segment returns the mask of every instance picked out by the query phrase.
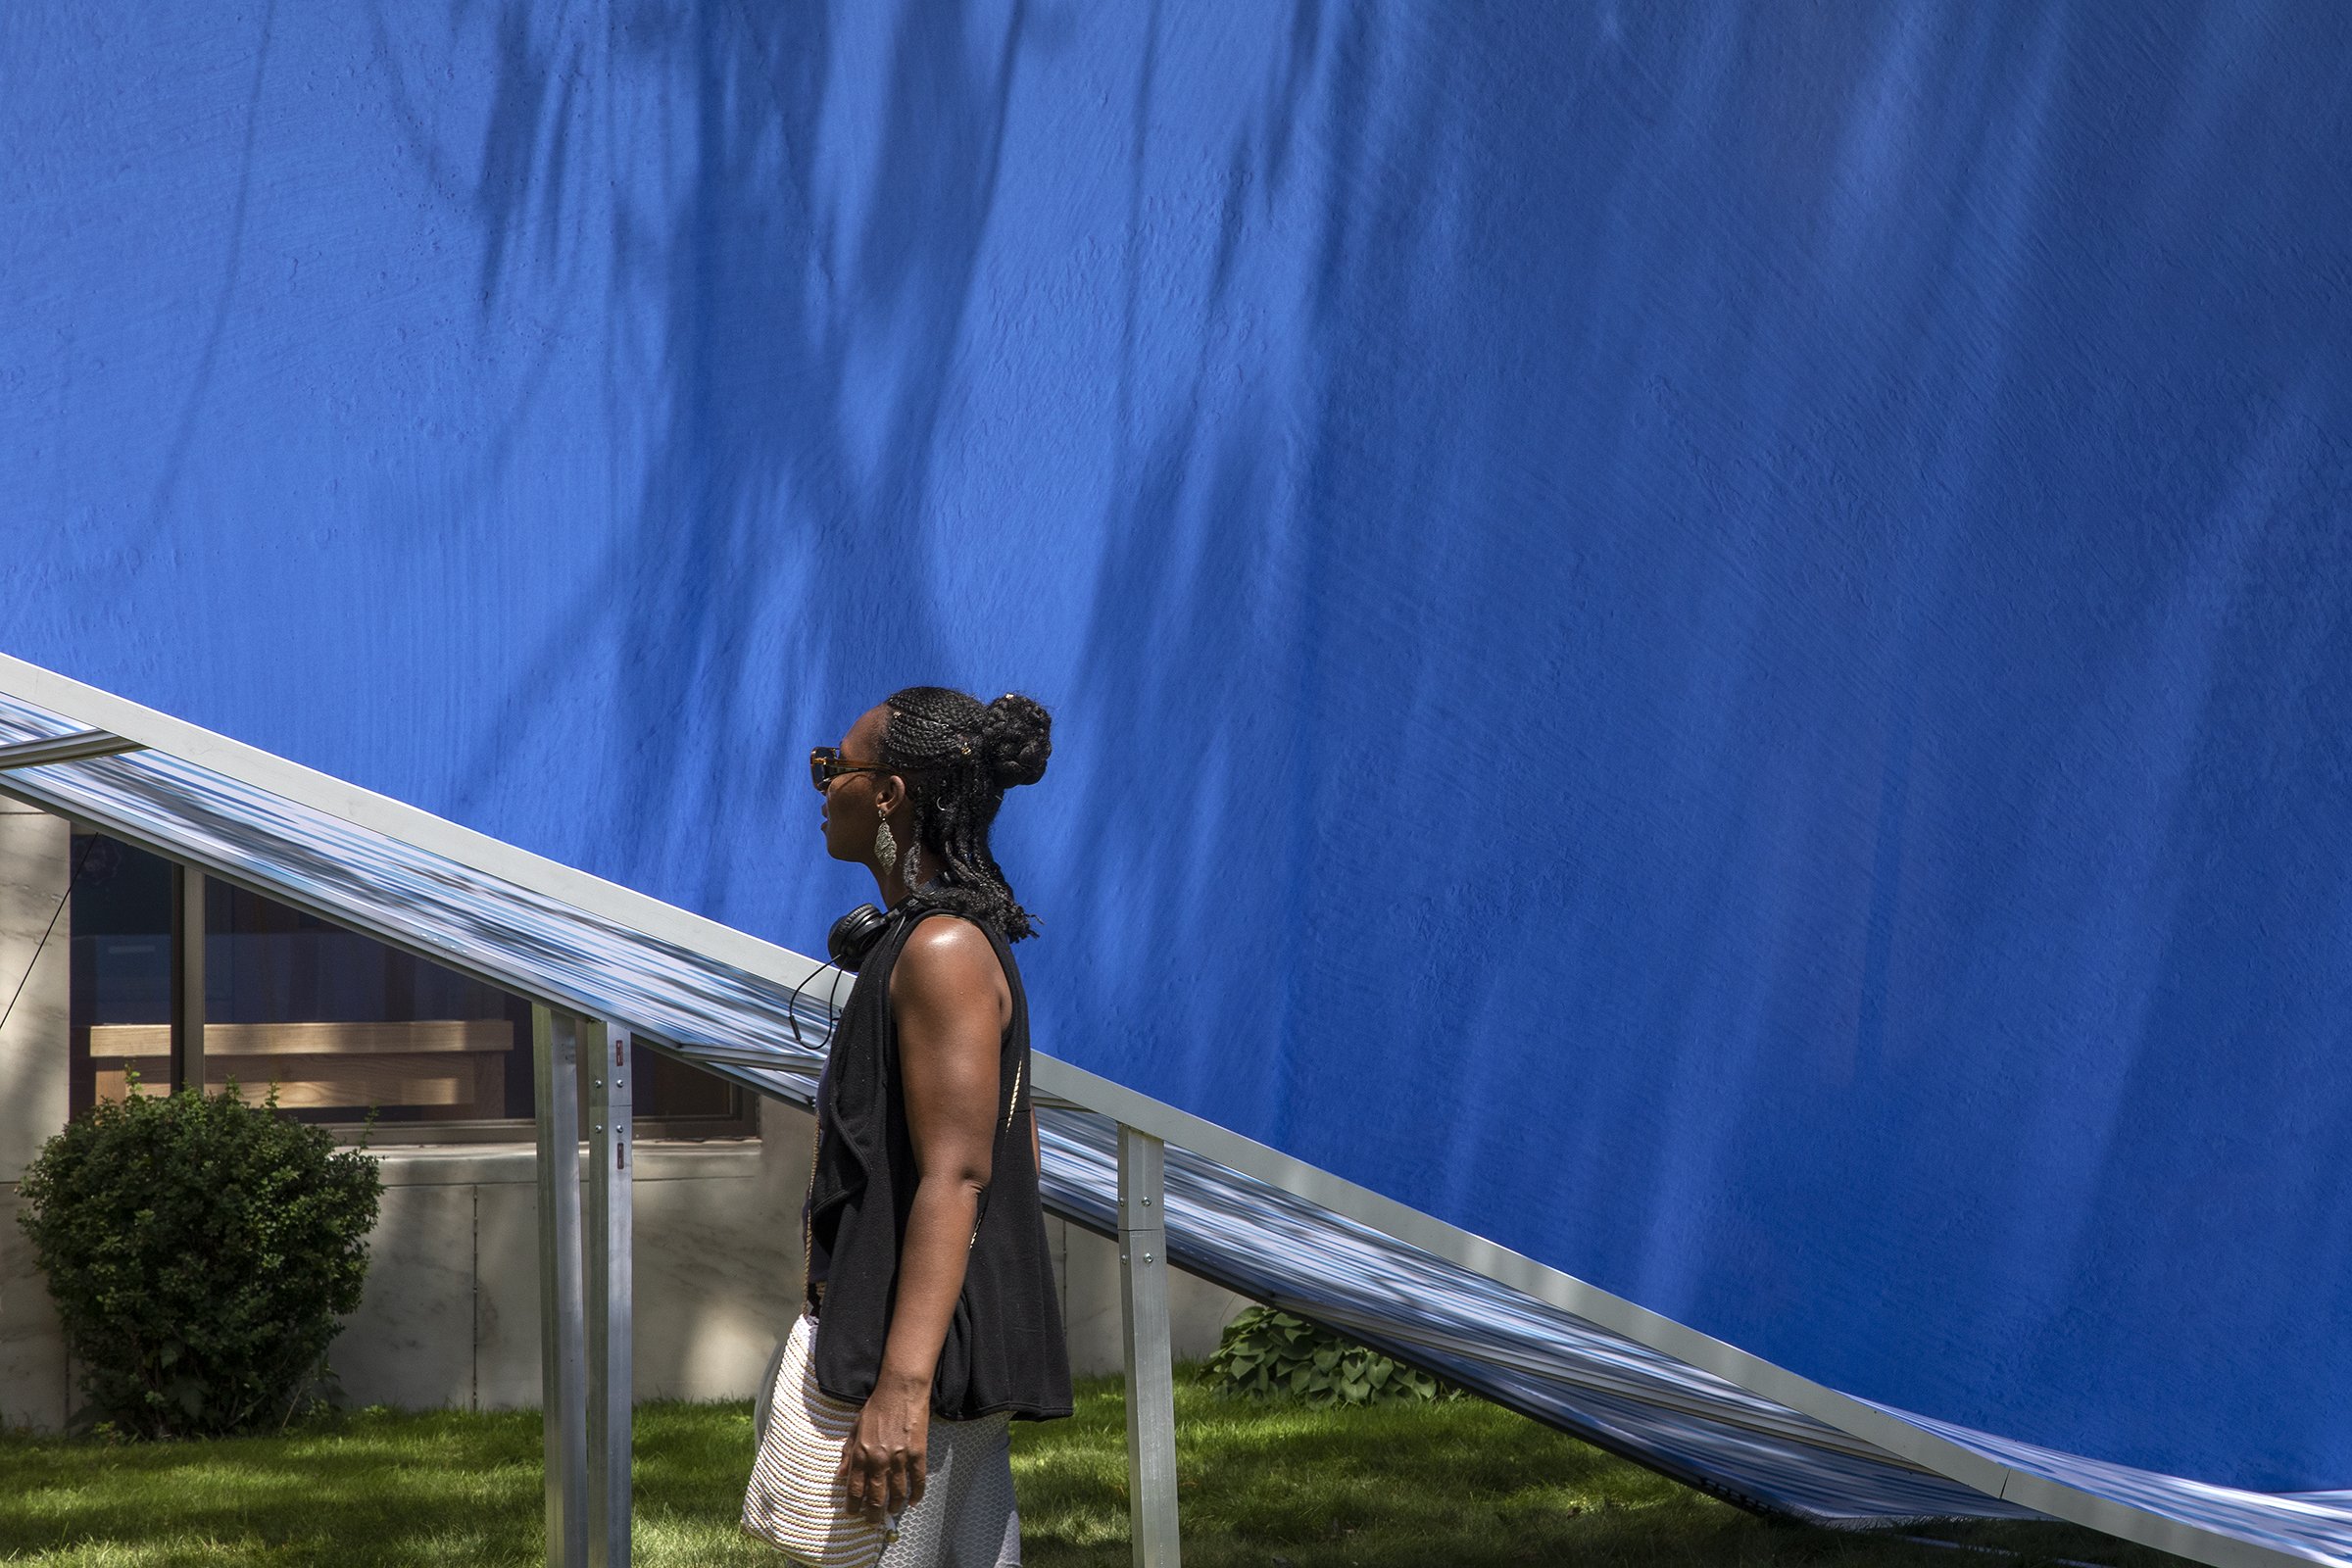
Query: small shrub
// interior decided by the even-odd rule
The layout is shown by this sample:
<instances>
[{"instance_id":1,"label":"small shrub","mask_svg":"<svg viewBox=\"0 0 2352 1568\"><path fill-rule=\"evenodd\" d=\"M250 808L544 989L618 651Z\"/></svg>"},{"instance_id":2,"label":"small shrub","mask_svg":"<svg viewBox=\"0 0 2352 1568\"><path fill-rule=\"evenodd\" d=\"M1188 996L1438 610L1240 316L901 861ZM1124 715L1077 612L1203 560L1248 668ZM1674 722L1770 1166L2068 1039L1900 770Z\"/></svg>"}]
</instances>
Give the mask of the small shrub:
<instances>
[{"instance_id":1,"label":"small shrub","mask_svg":"<svg viewBox=\"0 0 2352 1568\"><path fill-rule=\"evenodd\" d=\"M1308 1403L1358 1405L1401 1399L1429 1400L1455 1396L1457 1391L1432 1375L1291 1314L1263 1305L1247 1308L1224 1331L1217 1350L1201 1365L1200 1380L1227 1394L1256 1397L1291 1396Z\"/></svg>"},{"instance_id":2,"label":"small shrub","mask_svg":"<svg viewBox=\"0 0 2352 1568\"><path fill-rule=\"evenodd\" d=\"M72 1353L82 1363L90 1415L122 1436L152 1438L227 1434L289 1418L322 1373L324 1349L359 1303L381 1186L375 1160L359 1151L336 1152L328 1132L276 1114L274 1089L262 1105L244 1102L233 1084L218 1095L142 1096L134 1082L128 1099L97 1105L48 1142L23 1178L21 1219L57 1305Z\"/></svg>"}]
</instances>

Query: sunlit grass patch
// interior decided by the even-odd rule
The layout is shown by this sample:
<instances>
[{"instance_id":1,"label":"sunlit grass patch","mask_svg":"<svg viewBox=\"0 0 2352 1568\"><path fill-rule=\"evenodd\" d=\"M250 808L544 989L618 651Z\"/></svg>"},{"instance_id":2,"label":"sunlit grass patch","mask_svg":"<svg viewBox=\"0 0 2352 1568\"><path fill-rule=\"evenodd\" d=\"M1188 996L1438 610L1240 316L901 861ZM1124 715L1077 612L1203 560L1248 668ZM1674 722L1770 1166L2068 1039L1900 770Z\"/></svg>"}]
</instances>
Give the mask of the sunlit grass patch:
<instances>
[{"instance_id":1,"label":"sunlit grass patch","mask_svg":"<svg viewBox=\"0 0 2352 1568\"><path fill-rule=\"evenodd\" d=\"M1178 1413L1185 1562L1193 1568L1424 1568L1428 1565L1822 1565L1826 1568L1955 1568L2004 1559L1932 1548L1892 1537L1768 1524L1478 1399L1325 1408L1230 1400L1179 1379ZM363 1411L271 1438L127 1446L0 1435L0 1562L77 1568L153 1568L182 1564L325 1565L538 1564L541 1547L540 1426L536 1414ZM755 1438L748 1403L645 1405L636 1413L636 1560L648 1568L779 1567L781 1556L736 1529ZM1075 1420L1013 1428L1026 1559L1035 1568L1122 1568L1127 1562L1125 1418L1120 1384L1114 1379L1082 1383ZM2065 1527L1978 1526L1935 1531L1945 1539L2132 1568L2176 1560Z\"/></svg>"}]
</instances>

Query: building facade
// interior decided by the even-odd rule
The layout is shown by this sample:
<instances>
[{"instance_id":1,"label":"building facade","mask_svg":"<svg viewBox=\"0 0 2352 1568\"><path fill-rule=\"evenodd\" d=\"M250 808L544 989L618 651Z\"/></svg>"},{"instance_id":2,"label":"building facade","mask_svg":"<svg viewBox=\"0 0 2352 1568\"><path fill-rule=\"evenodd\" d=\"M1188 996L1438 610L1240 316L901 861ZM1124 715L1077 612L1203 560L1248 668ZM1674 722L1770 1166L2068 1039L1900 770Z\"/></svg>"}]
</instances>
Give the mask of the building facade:
<instances>
[{"instance_id":1,"label":"building facade","mask_svg":"<svg viewBox=\"0 0 2352 1568\"><path fill-rule=\"evenodd\" d=\"M486 1409L535 1406L540 1390L535 1169L528 1003L254 894L214 882L49 814L0 801L0 999L14 993L0 1027L0 1424L58 1430L79 1405L62 1333L17 1216L22 1171L71 1116L130 1089L274 1085L285 1113L327 1125L378 1156L384 1184L365 1297L329 1355L351 1403ZM636 1389L641 1398L736 1399L753 1395L800 1298L800 1208L811 1160L811 1117L650 1053L637 1063L639 1153L635 1187ZM1048 1219L1073 1365L1083 1375L1121 1367L1118 1262L1113 1241ZM1170 1295L1177 1356L1205 1355L1242 1300L1217 1287L1177 1274Z\"/></svg>"}]
</instances>

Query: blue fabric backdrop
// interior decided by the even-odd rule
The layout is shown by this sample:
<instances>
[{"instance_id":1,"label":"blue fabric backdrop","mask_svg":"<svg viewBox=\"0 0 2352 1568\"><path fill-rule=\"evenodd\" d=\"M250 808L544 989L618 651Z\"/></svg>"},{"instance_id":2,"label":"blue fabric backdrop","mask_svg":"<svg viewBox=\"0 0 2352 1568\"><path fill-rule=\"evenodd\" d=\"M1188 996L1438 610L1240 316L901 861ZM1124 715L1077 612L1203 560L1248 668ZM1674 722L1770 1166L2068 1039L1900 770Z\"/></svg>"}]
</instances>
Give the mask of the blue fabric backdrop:
<instances>
[{"instance_id":1,"label":"blue fabric backdrop","mask_svg":"<svg viewBox=\"0 0 2352 1568\"><path fill-rule=\"evenodd\" d=\"M0 14L0 647L803 949L865 887L821 856L801 756L899 683L1028 689L1057 710L1060 747L1046 785L1008 802L1000 848L1048 934L1025 950L1045 1046L1860 1396L2090 1455L2268 1489L2352 1486L2352 12L2333 5L1395 6L1275 3L120 7L31 1Z\"/></svg>"}]
</instances>

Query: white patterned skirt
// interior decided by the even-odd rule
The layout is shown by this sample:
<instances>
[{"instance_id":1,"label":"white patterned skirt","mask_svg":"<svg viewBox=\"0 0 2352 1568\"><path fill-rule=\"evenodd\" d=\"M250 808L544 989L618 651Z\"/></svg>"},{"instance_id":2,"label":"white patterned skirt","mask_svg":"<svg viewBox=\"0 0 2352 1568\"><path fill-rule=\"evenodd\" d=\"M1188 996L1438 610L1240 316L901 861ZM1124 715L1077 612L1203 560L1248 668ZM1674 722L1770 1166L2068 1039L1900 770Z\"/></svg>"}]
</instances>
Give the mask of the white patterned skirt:
<instances>
[{"instance_id":1,"label":"white patterned skirt","mask_svg":"<svg viewBox=\"0 0 2352 1568\"><path fill-rule=\"evenodd\" d=\"M831 1478L860 1411L858 1406L830 1397L816 1384L812 1352L818 1320L804 1315L792 1330L761 1414L759 1447L746 1494L743 1525L748 1532L783 1548L794 1561L821 1568L1016 1568L1020 1561L1019 1525L1009 1462L1009 1416L1002 1414L965 1422L929 1421L925 1495L897 1520L897 1540L886 1542L880 1529L845 1507L844 1494ZM808 1499L823 1495L821 1510Z\"/></svg>"}]
</instances>

